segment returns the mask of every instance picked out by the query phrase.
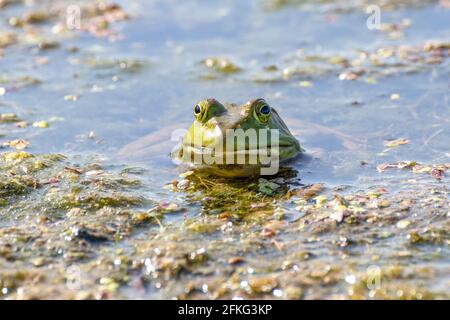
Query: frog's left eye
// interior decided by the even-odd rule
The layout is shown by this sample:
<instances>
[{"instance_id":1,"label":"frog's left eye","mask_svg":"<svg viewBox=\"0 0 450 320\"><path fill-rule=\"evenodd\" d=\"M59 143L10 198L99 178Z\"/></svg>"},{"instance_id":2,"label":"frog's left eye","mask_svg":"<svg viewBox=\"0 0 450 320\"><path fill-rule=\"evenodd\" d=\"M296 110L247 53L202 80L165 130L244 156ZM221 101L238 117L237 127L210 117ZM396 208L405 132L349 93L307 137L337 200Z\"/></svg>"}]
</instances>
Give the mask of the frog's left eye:
<instances>
[{"instance_id":1,"label":"frog's left eye","mask_svg":"<svg viewBox=\"0 0 450 320\"><path fill-rule=\"evenodd\" d=\"M270 106L266 103L263 103L256 108L256 116L259 121L263 123L269 122L268 121L269 119L271 114L271 110Z\"/></svg>"},{"instance_id":2,"label":"frog's left eye","mask_svg":"<svg viewBox=\"0 0 450 320\"><path fill-rule=\"evenodd\" d=\"M201 107L198 103L194 108L194 113L195 115L199 115L201 112Z\"/></svg>"},{"instance_id":3,"label":"frog's left eye","mask_svg":"<svg viewBox=\"0 0 450 320\"><path fill-rule=\"evenodd\" d=\"M260 112L263 115L269 115L270 113L270 107L266 104L265 104L261 107Z\"/></svg>"},{"instance_id":4,"label":"frog's left eye","mask_svg":"<svg viewBox=\"0 0 450 320\"><path fill-rule=\"evenodd\" d=\"M193 109L194 116L197 121L201 121L205 113L205 109L206 109L204 104L202 103L197 103L199 104L195 105L194 110Z\"/></svg>"}]
</instances>

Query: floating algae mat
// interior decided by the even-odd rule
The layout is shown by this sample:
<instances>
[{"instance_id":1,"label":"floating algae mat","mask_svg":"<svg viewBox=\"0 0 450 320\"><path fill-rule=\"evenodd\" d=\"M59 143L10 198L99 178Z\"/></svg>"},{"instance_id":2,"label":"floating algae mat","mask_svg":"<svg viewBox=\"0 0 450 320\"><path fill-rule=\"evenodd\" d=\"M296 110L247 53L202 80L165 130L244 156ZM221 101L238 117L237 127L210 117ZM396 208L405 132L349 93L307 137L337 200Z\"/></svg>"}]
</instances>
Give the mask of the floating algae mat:
<instances>
[{"instance_id":1,"label":"floating algae mat","mask_svg":"<svg viewBox=\"0 0 450 320\"><path fill-rule=\"evenodd\" d=\"M420 178L401 191L390 194L384 187L365 192L347 192L318 185L287 187L296 183L281 177L270 180L259 179L248 185L240 181L215 181L211 177L206 187L198 177L190 179L188 195L181 203L158 203L149 199L133 171L102 168L97 162L75 167L65 157L56 154L34 155L23 152L5 152L1 159L1 282L3 290L9 298L43 298L61 295L66 298L112 298L138 295L187 298L273 297L296 298L342 297L347 298L448 298L445 288L430 290L430 284L437 287L446 270L434 265L446 258L450 242L448 216L450 191L447 186ZM177 222L171 219L171 215L185 215L196 202L201 209ZM369 290L364 283L375 277L383 284ZM296 205L295 211L283 208L286 203ZM73 279L76 274L80 277L80 284Z\"/></svg>"},{"instance_id":2,"label":"floating algae mat","mask_svg":"<svg viewBox=\"0 0 450 320\"><path fill-rule=\"evenodd\" d=\"M448 74L450 70L449 9L445 1L382 1L380 28L368 30L366 8L370 1L248 1L240 3L187 1L174 5L151 1L80 1L68 13L83 15L67 17L70 1L0 1L0 298L5 299L144 299L450 299L450 150ZM181 171L167 156L176 142L169 140L174 130L188 128L196 102L206 97L239 103L262 96L275 107L307 153L271 177L222 178L194 171ZM122 147L151 133L140 151L146 159L119 160L115 156Z\"/></svg>"}]
</instances>

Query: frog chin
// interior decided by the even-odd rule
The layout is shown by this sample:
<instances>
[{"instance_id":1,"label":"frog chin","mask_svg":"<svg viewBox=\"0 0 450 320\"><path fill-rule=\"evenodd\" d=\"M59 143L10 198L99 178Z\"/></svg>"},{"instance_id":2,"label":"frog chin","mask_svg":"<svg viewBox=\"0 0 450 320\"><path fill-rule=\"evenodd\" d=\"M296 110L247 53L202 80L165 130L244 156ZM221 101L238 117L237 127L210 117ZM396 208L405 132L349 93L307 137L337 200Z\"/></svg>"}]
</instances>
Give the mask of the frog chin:
<instances>
[{"instance_id":1,"label":"frog chin","mask_svg":"<svg viewBox=\"0 0 450 320\"><path fill-rule=\"evenodd\" d=\"M184 162L190 162L194 164L201 165L207 164L208 165L266 165L275 162L285 161L294 157L298 154L299 150L298 146L294 144L285 144L274 147L258 148L255 147L251 148L233 150L229 151L209 146L199 146L186 144L182 146L182 158Z\"/></svg>"}]
</instances>

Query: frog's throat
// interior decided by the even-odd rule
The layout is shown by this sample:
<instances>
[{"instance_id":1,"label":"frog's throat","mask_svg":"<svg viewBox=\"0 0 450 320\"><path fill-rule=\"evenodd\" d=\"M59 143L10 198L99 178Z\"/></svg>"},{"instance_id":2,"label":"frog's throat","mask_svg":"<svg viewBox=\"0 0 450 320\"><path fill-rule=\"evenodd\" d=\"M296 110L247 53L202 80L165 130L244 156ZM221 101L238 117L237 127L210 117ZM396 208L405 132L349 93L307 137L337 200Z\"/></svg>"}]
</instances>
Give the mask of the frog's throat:
<instances>
[{"instance_id":1,"label":"frog's throat","mask_svg":"<svg viewBox=\"0 0 450 320\"><path fill-rule=\"evenodd\" d=\"M269 146L264 148L249 148L230 150L218 150L212 147L199 146L187 144L182 144L179 156L180 160L197 164L206 164L213 165L220 164L235 165L246 164L267 165L273 162L283 161L295 157L300 151L298 146L294 144L277 145L273 147Z\"/></svg>"}]
</instances>

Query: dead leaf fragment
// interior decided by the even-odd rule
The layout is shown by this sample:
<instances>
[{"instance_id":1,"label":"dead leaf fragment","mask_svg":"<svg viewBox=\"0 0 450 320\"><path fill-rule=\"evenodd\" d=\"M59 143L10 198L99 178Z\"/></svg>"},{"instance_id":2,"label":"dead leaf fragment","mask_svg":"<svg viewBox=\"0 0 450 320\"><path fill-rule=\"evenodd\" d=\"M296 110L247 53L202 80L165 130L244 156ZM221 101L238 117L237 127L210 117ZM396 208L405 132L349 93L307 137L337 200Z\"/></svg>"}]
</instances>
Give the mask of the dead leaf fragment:
<instances>
[{"instance_id":1,"label":"dead leaf fragment","mask_svg":"<svg viewBox=\"0 0 450 320\"><path fill-rule=\"evenodd\" d=\"M15 148L17 150L22 150L28 147L30 143L27 141L22 139L19 139L15 140L9 141L5 143L3 144L11 148Z\"/></svg>"},{"instance_id":2,"label":"dead leaf fragment","mask_svg":"<svg viewBox=\"0 0 450 320\"><path fill-rule=\"evenodd\" d=\"M320 184L313 184L305 188L298 190L297 195L301 198L307 200L311 198L316 196L323 188L324 187Z\"/></svg>"},{"instance_id":3,"label":"dead leaf fragment","mask_svg":"<svg viewBox=\"0 0 450 320\"><path fill-rule=\"evenodd\" d=\"M438 180L441 180L444 176L444 170L437 168L433 168L430 173L432 177Z\"/></svg>"},{"instance_id":4,"label":"dead leaf fragment","mask_svg":"<svg viewBox=\"0 0 450 320\"><path fill-rule=\"evenodd\" d=\"M401 145L408 144L409 142L409 140L405 138L400 138L398 139L385 141L384 144L385 148L386 147L392 148L397 147Z\"/></svg>"}]
</instances>

